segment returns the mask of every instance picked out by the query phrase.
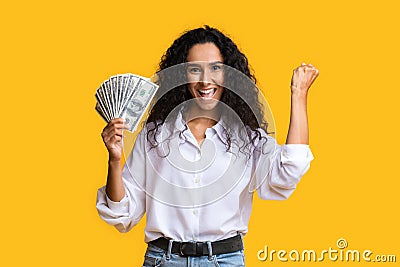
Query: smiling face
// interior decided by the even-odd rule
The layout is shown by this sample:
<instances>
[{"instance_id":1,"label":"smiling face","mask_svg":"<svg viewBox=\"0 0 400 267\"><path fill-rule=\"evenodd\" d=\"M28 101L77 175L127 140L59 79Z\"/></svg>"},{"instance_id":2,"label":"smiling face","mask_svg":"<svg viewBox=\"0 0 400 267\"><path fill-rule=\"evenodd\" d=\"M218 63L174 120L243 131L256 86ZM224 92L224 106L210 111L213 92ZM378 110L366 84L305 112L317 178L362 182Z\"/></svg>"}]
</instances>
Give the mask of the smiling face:
<instances>
[{"instance_id":1,"label":"smiling face","mask_svg":"<svg viewBox=\"0 0 400 267\"><path fill-rule=\"evenodd\" d=\"M219 101L224 90L222 86L224 74L223 73L223 59L217 46L212 43L205 43L203 44L196 44L190 49L187 58L187 76L189 84L188 85L189 90L193 97L197 100L196 102L199 107L204 110L211 110L215 108Z\"/></svg>"}]
</instances>

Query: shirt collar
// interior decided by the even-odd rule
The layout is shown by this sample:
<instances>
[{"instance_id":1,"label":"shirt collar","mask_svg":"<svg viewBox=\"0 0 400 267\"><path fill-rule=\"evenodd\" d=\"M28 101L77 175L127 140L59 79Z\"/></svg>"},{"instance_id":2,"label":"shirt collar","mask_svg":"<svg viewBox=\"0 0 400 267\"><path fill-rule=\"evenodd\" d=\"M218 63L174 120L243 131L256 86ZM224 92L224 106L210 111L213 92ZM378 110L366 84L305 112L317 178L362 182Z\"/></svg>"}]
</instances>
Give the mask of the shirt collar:
<instances>
[{"instance_id":1,"label":"shirt collar","mask_svg":"<svg viewBox=\"0 0 400 267\"><path fill-rule=\"evenodd\" d=\"M218 135L218 136L221 140L221 141L225 142L226 138L226 131L227 129L226 124L223 119L224 118L220 118L220 119L215 125L210 128L209 129ZM181 132L188 129L187 123L186 122L183 117L182 113L182 109L179 113L178 111L177 117L175 123L175 132Z\"/></svg>"}]
</instances>

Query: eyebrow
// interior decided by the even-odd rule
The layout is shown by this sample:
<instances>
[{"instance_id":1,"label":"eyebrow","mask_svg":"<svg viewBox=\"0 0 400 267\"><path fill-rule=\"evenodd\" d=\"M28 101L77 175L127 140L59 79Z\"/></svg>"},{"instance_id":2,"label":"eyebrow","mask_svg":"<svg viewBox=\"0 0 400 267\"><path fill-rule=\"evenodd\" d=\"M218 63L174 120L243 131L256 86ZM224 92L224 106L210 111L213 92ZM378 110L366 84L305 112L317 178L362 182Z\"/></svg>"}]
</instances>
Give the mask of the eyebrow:
<instances>
[{"instance_id":1,"label":"eyebrow","mask_svg":"<svg viewBox=\"0 0 400 267\"><path fill-rule=\"evenodd\" d=\"M215 61L213 62L208 63L210 64L223 64L223 62L219 61Z\"/></svg>"},{"instance_id":2,"label":"eyebrow","mask_svg":"<svg viewBox=\"0 0 400 267\"><path fill-rule=\"evenodd\" d=\"M193 62L187 62L187 65L190 66L200 66L202 65L198 63L194 63L197 61ZM210 65L223 64L223 62L219 61L211 61L213 62L209 62L208 65ZM202 60L201 62L203 62Z\"/></svg>"}]
</instances>

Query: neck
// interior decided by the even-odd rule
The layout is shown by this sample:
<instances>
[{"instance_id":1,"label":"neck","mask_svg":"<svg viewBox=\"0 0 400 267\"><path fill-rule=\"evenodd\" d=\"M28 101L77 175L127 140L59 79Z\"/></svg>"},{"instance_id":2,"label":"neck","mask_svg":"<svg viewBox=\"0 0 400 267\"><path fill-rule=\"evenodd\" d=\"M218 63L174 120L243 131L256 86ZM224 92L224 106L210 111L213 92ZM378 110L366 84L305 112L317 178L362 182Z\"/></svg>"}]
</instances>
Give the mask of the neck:
<instances>
[{"instance_id":1,"label":"neck","mask_svg":"<svg viewBox=\"0 0 400 267\"><path fill-rule=\"evenodd\" d=\"M196 105L192 105L186 113L185 116L185 121L192 124L197 125L204 125L208 127L212 127L213 126L218 122L220 118L220 114L217 107L211 110L204 110L200 108Z\"/></svg>"}]
</instances>

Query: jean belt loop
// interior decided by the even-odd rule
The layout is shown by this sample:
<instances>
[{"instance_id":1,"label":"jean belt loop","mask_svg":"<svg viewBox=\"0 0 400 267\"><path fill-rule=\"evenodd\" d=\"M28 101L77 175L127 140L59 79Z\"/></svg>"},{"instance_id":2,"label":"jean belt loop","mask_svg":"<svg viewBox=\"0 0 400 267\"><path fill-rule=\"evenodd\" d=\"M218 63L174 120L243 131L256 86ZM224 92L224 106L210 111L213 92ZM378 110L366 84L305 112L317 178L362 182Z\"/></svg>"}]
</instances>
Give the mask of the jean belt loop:
<instances>
[{"instance_id":1,"label":"jean belt loop","mask_svg":"<svg viewBox=\"0 0 400 267\"><path fill-rule=\"evenodd\" d=\"M170 241L169 239L169 243L166 255L166 260L170 260L170 257L172 249L173 240L171 239Z\"/></svg>"},{"instance_id":2,"label":"jean belt loop","mask_svg":"<svg viewBox=\"0 0 400 267\"><path fill-rule=\"evenodd\" d=\"M243 234L240 232L237 233L239 234L241 238L242 245L244 248L244 245Z\"/></svg>"},{"instance_id":3,"label":"jean belt loop","mask_svg":"<svg viewBox=\"0 0 400 267\"><path fill-rule=\"evenodd\" d=\"M207 243L208 249L208 258L211 262L213 253L212 249L212 246L210 241L205 242Z\"/></svg>"}]
</instances>

